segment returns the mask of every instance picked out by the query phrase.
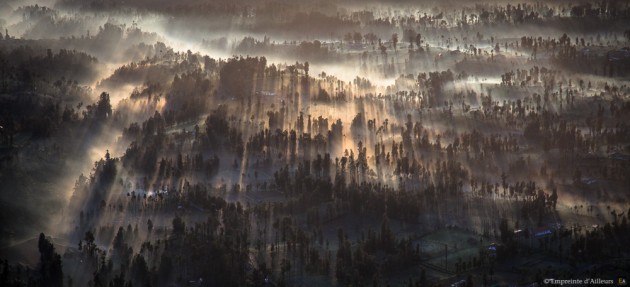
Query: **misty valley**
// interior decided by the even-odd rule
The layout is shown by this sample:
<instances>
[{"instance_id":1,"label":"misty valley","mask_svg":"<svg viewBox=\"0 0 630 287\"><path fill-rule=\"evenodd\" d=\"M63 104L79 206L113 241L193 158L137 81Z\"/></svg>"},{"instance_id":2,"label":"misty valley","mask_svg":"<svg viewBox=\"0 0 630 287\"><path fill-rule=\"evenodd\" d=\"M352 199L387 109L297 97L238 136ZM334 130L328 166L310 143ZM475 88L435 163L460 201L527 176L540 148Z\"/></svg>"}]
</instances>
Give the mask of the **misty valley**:
<instances>
[{"instance_id":1,"label":"misty valley","mask_svg":"<svg viewBox=\"0 0 630 287\"><path fill-rule=\"evenodd\" d=\"M630 271L630 1L387 0L381 1L339 0L1 0L0 11L0 286L102 287L239 286L461 286L626 285Z\"/></svg>"}]
</instances>

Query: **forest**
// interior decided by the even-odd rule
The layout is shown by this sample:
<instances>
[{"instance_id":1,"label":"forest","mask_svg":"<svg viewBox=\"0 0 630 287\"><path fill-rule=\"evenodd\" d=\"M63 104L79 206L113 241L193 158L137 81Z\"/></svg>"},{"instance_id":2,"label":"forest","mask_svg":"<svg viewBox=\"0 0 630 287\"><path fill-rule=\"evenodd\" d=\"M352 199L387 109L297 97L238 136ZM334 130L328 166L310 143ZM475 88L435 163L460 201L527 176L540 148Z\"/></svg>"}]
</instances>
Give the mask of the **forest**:
<instances>
[{"instance_id":1,"label":"forest","mask_svg":"<svg viewBox=\"0 0 630 287\"><path fill-rule=\"evenodd\" d=\"M609 0L557 1L460 0L424 1L400 0L229 0L5 0L0 3L0 286L100 287L243 286L551 286L555 280L595 278L616 284L630 277L630 97L630 2Z\"/></svg>"}]
</instances>

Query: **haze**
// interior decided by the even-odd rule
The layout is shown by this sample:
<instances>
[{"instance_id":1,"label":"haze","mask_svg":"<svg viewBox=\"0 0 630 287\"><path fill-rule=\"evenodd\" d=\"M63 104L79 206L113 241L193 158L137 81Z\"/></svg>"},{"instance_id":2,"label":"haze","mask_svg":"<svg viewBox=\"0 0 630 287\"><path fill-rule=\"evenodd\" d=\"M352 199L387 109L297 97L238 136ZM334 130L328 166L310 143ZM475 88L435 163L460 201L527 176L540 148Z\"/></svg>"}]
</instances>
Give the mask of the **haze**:
<instances>
[{"instance_id":1,"label":"haze","mask_svg":"<svg viewBox=\"0 0 630 287\"><path fill-rule=\"evenodd\" d=\"M598 278L602 284L616 284L630 277L630 176L630 1L530 1L476 0L472 1L184 0L3 0L0 11L0 286L492 286L576 284L574 279Z\"/></svg>"}]
</instances>

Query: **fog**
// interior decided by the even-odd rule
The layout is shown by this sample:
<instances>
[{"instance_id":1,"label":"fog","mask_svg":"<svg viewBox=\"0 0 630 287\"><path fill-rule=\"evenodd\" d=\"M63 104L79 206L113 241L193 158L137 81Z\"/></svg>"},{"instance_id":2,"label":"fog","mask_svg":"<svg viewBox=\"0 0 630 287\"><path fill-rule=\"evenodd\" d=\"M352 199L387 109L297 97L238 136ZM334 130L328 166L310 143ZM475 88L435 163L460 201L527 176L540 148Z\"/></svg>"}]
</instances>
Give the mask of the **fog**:
<instances>
[{"instance_id":1,"label":"fog","mask_svg":"<svg viewBox=\"0 0 630 287\"><path fill-rule=\"evenodd\" d=\"M509 2L501 0L449 1L275 1L7 0L0 3L0 248L2 286L221 286L270 285L287 286L361 286L496 285L541 284L544 278L628 276L629 204L630 116L630 4L616 1Z\"/></svg>"}]
</instances>

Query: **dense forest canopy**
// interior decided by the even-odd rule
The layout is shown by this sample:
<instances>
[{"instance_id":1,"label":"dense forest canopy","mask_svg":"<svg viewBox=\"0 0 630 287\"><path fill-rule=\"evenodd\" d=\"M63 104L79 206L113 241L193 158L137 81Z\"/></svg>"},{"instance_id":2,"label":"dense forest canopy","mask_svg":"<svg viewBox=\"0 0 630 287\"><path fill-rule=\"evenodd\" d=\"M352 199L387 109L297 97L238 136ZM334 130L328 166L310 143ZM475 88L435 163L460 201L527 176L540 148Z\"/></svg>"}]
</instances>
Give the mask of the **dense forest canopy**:
<instances>
[{"instance_id":1,"label":"dense forest canopy","mask_svg":"<svg viewBox=\"0 0 630 287\"><path fill-rule=\"evenodd\" d=\"M630 193L630 4L622 1L537 1L473 0L418 1L158 0L8 0L0 2L0 286L449 286L542 285L580 278L600 278L605 285L630 276Z\"/></svg>"}]
</instances>

